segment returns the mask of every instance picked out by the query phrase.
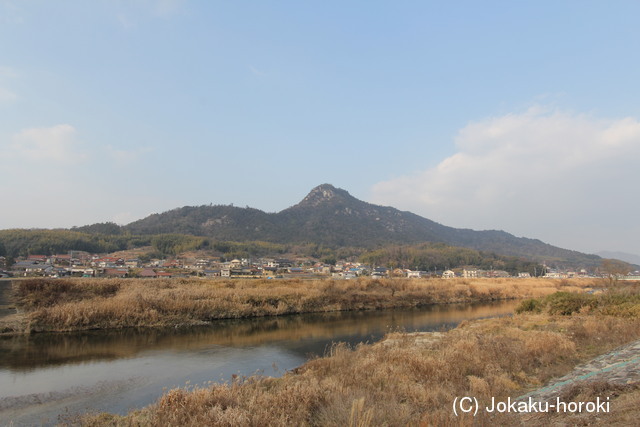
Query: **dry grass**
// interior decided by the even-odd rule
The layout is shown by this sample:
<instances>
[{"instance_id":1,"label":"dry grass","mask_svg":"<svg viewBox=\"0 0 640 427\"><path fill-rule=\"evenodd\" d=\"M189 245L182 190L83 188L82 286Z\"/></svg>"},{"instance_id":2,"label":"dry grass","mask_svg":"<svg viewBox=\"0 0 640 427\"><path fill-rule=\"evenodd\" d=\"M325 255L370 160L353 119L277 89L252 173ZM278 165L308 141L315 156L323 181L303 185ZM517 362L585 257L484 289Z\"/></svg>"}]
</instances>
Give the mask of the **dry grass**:
<instances>
[{"instance_id":1,"label":"dry grass","mask_svg":"<svg viewBox=\"0 0 640 427\"><path fill-rule=\"evenodd\" d=\"M430 304L497 300L502 299L536 297L563 290L573 292L598 284L594 281L565 281L538 279L478 279L456 280L362 279L349 281L319 280L312 281L290 280L275 281L271 280L133 279L93 279L55 280L36 279L19 282L17 292L21 306L27 313L26 332L49 331L61 331L151 326L198 325L217 319L283 315L297 313L400 308L407 308Z\"/></svg>"},{"instance_id":2,"label":"dry grass","mask_svg":"<svg viewBox=\"0 0 640 427\"><path fill-rule=\"evenodd\" d=\"M574 293L563 291L548 295L543 298L523 300L516 310L517 314L525 312L570 315L574 313L593 313L634 318L640 317L640 283L631 282L623 285L617 285L608 289L605 293L594 294Z\"/></svg>"},{"instance_id":3,"label":"dry grass","mask_svg":"<svg viewBox=\"0 0 640 427\"><path fill-rule=\"evenodd\" d=\"M592 319L584 315L568 316L520 315L512 318L492 319L467 323L432 340L418 340L416 335L393 334L394 344L360 345L353 349L343 344L335 345L326 357L313 360L281 378L238 378L230 383L204 388L171 390L151 406L123 417L105 414L83 418L83 425L213 425L217 426L310 425L337 426L354 425L512 425L517 419L480 412L476 418L456 418L451 410L454 397L474 396L487 404L492 395L499 399L518 395L539 386L549 379L565 373L578 362L640 336L640 320L597 316Z\"/></svg>"},{"instance_id":4,"label":"dry grass","mask_svg":"<svg viewBox=\"0 0 640 427\"><path fill-rule=\"evenodd\" d=\"M578 363L640 337L640 319L590 312L570 315L522 314L513 317L467 322L446 333L422 334L391 334L381 343L350 348L343 344L335 345L327 356L313 360L281 378L252 377L206 388L171 390L151 406L123 417L106 414L81 419L84 425L214 425L218 426L307 425L339 426L350 425L513 425L525 422L516 415L495 415L480 411L477 417L455 418L451 405L456 397L474 396L486 405L492 396L499 399L523 394L540 386L550 379L565 374ZM596 383L567 390L566 398L618 397L620 412L605 419L627 420L639 415L630 398L639 396L636 389ZM565 422L601 422L592 418L583 420L555 414L536 419L535 425L561 425ZM617 301L608 295L601 295L601 301Z\"/></svg>"},{"instance_id":5,"label":"dry grass","mask_svg":"<svg viewBox=\"0 0 640 427\"><path fill-rule=\"evenodd\" d=\"M585 412L569 413L552 411L544 414L533 414L523 417L527 425L550 426L631 426L638 425L638 417L639 413L638 404L640 397L640 387L636 384L626 385L614 384L604 381L595 381L591 382L582 382L568 388L559 398L564 402L595 402L598 397L602 401L609 397L610 401L609 412Z\"/></svg>"}]
</instances>

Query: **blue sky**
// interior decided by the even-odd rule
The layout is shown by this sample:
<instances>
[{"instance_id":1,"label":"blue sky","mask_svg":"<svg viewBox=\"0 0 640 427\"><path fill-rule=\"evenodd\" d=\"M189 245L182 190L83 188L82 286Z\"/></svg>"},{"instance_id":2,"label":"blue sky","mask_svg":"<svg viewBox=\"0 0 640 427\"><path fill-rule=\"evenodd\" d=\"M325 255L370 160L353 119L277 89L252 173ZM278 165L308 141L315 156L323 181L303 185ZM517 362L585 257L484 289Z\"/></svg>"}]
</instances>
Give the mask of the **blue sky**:
<instances>
[{"instance_id":1,"label":"blue sky","mask_svg":"<svg viewBox=\"0 0 640 427\"><path fill-rule=\"evenodd\" d=\"M0 1L0 191L5 202L0 217L0 228L63 227L108 221L124 223L179 206L215 203L246 205L274 213L300 201L312 187L327 182L347 190L360 199L412 211L449 226L501 230L581 251L618 250L640 254L637 187L640 153L640 85L637 81L640 3L633 1L417 2L303 2L295 1L229 2L164 0L98 1Z\"/></svg>"}]
</instances>

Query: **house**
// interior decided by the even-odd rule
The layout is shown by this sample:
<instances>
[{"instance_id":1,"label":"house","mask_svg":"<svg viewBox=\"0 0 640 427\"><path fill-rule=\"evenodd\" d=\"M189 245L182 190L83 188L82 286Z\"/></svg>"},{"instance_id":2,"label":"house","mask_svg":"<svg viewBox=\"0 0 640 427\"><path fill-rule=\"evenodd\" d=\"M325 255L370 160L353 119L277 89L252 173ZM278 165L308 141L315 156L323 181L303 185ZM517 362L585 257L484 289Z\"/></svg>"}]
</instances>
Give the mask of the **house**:
<instances>
[{"instance_id":1,"label":"house","mask_svg":"<svg viewBox=\"0 0 640 427\"><path fill-rule=\"evenodd\" d=\"M90 263L91 259L91 254L87 252L83 251L70 251L70 263L73 265L79 265L77 264L87 265Z\"/></svg>"},{"instance_id":2,"label":"house","mask_svg":"<svg viewBox=\"0 0 640 427\"><path fill-rule=\"evenodd\" d=\"M471 270L463 269L462 276L464 278L477 278L478 276L478 271L476 270Z\"/></svg>"},{"instance_id":3,"label":"house","mask_svg":"<svg viewBox=\"0 0 640 427\"><path fill-rule=\"evenodd\" d=\"M411 270L407 272L407 277L410 278L419 278L426 277L428 276L428 272L424 271L411 271Z\"/></svg>"},{"instance_id":4,"label":"house","mask_svg":"<svg viewBox=\"0 0 640 427\"><path fill-rule=\"evenodd\" d=\"M46 275L50 274L53 270L53 266L50 264L37 261L32 261L28 260L26 261L19 261L14 264L12 268L13 271L20 274L25 276L30 275Z\"/></svg>"},{"instance_id":5,"label":"house","mask_svg":"<svg viewBox=\"0 0 640 427\"><path fill-rule=\"evenodd\" d=\"M109 277L115 277L122 278L127 277L128 271L127 269L123 268L105 268L103 274L104 276Z\"/></svg>"},{"instance_id":6,"label":"house","mask_svg":"<svg viewBox=\"0 0 640 427\"><path fill-rule=\"evenodd\" d=\"M275 275L278 269L277 267L267 266L263 266L262 269L262 273L263 275L270 276Z\"/></svg>"},{"instance_id":7,"label":"house","mask_svg":"<svg viewBox=\"0 0 640 427\"><path fill-rule=\"evenodd\" d=\"M44 255L28 255L27 257L27 261L35 262L40 263L44 263L47 261L48 257Z\"/></svg>"},{"instance_id":8,"label":"house","mask_svg":"<svg viewBox=\"0 0 640 427\"><path fill-rule=\"evenodd\" d=\"M152 269L150 268L146 268L139 273L139 277L146 278L154 278L158 277L157 273Z\"/></svg>"},{"instance_id":9,"label":"house","mask_svg":"<svg viewBox=\"0 0 640 427\"><path fill-rule=\"evenodd\" d=\"M640 281L640 272L638 271L633 271L635 272L630 272L626 275L622 276L619 277L620 280L625 280Z\"/></svg>"},{"instance_id":10,"label":"house","mask_svg":"<svg viewBox=\"0 0 640 427\"><path fill-rule=\"evenodd\" d=\"M329 265L323 265L318 269L318 273L321 274L326 275L330 275L332 271L332 267Z\"/></svg>"},{"instance_id":11,"label":"house","mask_svg":"<svg viewBox=\"0 0 640 427\"><path fill-rule=\"evenodd\" d=\"M69 269L71 275L75 277L95 277L95 270L91 268L85 268L73 267Z\"/></svg>"},{"instance_id":12,"label":"house","mask_svg":"<svg viewBox=\"0 0 640 427\"><path fill-rule=\"evenodd\" d=\"M71 255L55 255L51 257L51 258L54 263L62 265L67 265L67 266L71 265Z\"/></svg>"},{"instance_id":13,"label":"house","mask_svg":"<svg viewBox=\"0 0 640 427\"><path fill-rule=\"evenodd\" d=\"M447 270L442 273L442 278L448 279L453 278L455 278L455 273L451 270Z\"/></svg>"},{"instance_id":14,"label":"house","mask_svg":"<svg viewBox=\"0 0 640 427\"><path fill-rule=\"evenodd\" d=\"M172 259L174 260L168 260L164 262L164 267L167 268L180 268L182 267L182 263L178 260L176 259Z\"/></svg>"},{"instance_id":15,"label":"house","mask_svg":"<svg viewBox=\"0 0 640 427\"><path fill-rule=\"evenodd\" d=\"M70 270L66 268L62 267L54 267L52 273L51 271L52 277L61 277L70 276L71 274Z\"/></svg>"},{"instance_id":16,"label":"house","mask_svg":"<svg viewBox=\"0 0 640 427\"><path fill-rule=\"evenodd\" d=\"M387 269L383 267L377 267L376 269L375 267L372 273L372 277L378 277L378 278L387 276Z\"/></svg>"},{"instance_id":17,"label":"house","mask_svg":"<svg viewBox=\"0 0 640 427\"><path fill-rule=\"evenodd\" d=\"M32 266L25 269L25 276L28 275L42 275L46 276L55 274L54 273L54 268L52 265L48 264L37 264Z\"/></svg>"},{"instance_id":18,"label":"house","mask_svg":"<svg viewBox=\"0 0 640 427\"><path fill-rule=\"evenodd\" d=\"M206 259L200 259L196 261L194 265L195 269L204 270L211 265L211 264L210 260Z\"/></svg>"},{"instance_id":19,"label":"house","mask_svg":"<svg viewBox=\"0 0 640 427\"><path fill-rule=\"evenodd\" d=\"M507 278L511 277L511 274L509 272L502 270L494 270L490 273L492 273L492 277L499 278Z\"/></svg>"},{"instance_id":20,"label":"house","mask_svg":"<svg viewBox=\"0 0 640 427\"><path fill-rule=\"evenodd\" d=\"M101 268L116 269L120 267L124 266L124 259L116 257L103 257L101 258L97 258L93 260L91 264L95 267Z\"/></svg>"},{"instance_id":21,"label":"house","mask_svg":"<svg viewBox=\"0 0 640 427\"><path fill-rule=\"evenodd\" d=\"M285 258L280 258L282 259L276 259L275 262L279 268L287 268L293 266L294 263L290 260Z\"/></svg>"},{"instance_id":22,"label":"house","mask_svg":"<svg viewBox=\"0 0 640 427\"><path fill-rule=\"evenodd\" d=\"M346 272L347 274L351 274L356 276L360 276L362 274L362 270L358 267L350 267Z\"/></svg>"},{"instance_id":23,"label":"house","mask_svg":"<svg viewBox=\"0 0 640 427\"><path fill-rule=\"evenodd\" d=\"M255 268L244 267L242 268L238 268L230 269L229 272L229 277L246 277L255 276L259 274L260 274L260 270L259 270Z\"/></svg>"},{"instance_id":24,"label":"house","mask_svg":"<svg viewBox=\"0 0 640 427\"><path fill-rule=\"evenodd\" d=\"M138 268L140 265L140 260L137 258L133 258L131 259L127 259L124 261L124 265L129 268Z\"/></svg>"},{"instance_id":25,"label":"house","mask_svg":"<svg viewBox=\"0 0 640 427\"><path fill-rule=\"evenodd\" d=\"M562 273L552 270L550 270L542 277L547 278L552 278L556 279L565 278L565 277Z\"/></svg>"}]
</instances>

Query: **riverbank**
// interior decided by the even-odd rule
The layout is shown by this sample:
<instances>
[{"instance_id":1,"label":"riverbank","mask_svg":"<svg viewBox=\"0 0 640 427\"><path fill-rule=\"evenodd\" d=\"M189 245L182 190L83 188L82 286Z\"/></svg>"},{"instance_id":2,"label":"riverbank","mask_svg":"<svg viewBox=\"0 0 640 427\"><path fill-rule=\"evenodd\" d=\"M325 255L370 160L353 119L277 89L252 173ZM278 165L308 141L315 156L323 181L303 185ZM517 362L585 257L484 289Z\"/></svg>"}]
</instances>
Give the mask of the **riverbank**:
<instances>
[{"instance_id":1,"label":"riverbank","mask_svg":"<svg viewBox=\"0 0 640 427\"><path fill-rule=\"evenodd\" d=\"M335 345L326 357L313 360L279 378L258 377L238 378L230 383L192 390L176 389L169 391L155 404L123 417L107 414L87 416L75 421L85 425L410 425L523 425L528 417L515 413L492 413L485 409L493 398L503 401L540 388L550 380L566 374L576 365L631 341L640 339L640 291L637 284L591 296L562 293L522 304L520 313L514 316L462 323L458 328L444 333L407 334L391 334L381 343L350 348L345 345ZM640 411L633 403L638 394L637 384L618 385L601 379L597 382L575 384L570 393L563 395L568 401L608 399L611 408L608 413L580 415L550 413L537 415L536 425L583 422L601 425L636 419ZM455 400L466 396L478 399L481 407L476 416L467 414L456 417L452 406Z\"/></svg>"},{"instance_id":2,"label":"riverbank","mask_svg":"<svg viewBox=\"0 0 640 427\"><path fill-rule=\"evenodd\" d=\"M0 333L11 334L139 327L171 327L205 325L214 320L319 312L408 308L437 304L538 297L562 290L577 292L600 284L595 280L512 279L375 279L365 278L354 280L206 280L196 279L44 279L21 280L14 284L14 294L20 313L0 323Z\"/></svg>"},{"instance_id":3,"label":"riverbank","mask_svg":"<svg viewBox=\"0 0 640 427\"><path fill-rule=\"evenodd\" d=\"M391 331L441 331L453 328L462 321L513 314L519 300L507 300L482 303L433 305L415 309L404 309L330 312L214 321L211 325L185 328L135 328L22 335L0 337L0 384L12 384L0 390L0 425L13 421L15 425L52 425L60 415L105 412L124 415L134 409L140 409L154 403L168 390L188 384L208 385L213 381L220 383L231 380L234 375L247 376L259 373L277 377L302 365L312 358L323 356L333 342L346 342L353 346L363 342L377 342Z\"/></svg>"}]
</instances>

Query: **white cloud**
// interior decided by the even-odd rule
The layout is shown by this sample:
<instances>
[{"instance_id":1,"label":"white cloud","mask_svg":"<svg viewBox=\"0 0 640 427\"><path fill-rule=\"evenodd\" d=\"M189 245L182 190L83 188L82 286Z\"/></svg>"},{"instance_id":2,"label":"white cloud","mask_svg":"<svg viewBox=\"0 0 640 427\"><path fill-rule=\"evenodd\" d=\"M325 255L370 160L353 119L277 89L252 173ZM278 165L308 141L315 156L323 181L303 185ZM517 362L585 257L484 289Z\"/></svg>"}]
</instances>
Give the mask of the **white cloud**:
<instances>
[{"instance_id":1,"label":"white cloud","mask_svg":"<svg viewBox=\"0 0 640 427\"><path fill-rule=\"evenodd\" d=\"M17 99L17 95L6 88L0 87L0 103L9 103L16 100Z\"/></svg>"},{"instance_id":2,"label":"white cloud","mask_svg":"<svg viewBox=\"0 0 640 427\"><path fill-rule=\"evenodd\" d=\"M124 166L132 164L140 160L143 155L152 151L152 148L148 147L141 147L129 150L119 149L110 145L106 147L109 157L114 161L116 165L120 166Z\"/></svg>"},{"instance_id":3,"label":"white cloud","mask_svg":"<svg viewBox=\"0 0 640 427\"><path fill-rule=\"evenodd\" d=\"M75 225L66 223L73 218L86 214L87 210L93 208L94 204L86 203L90 192L86 183L87 177L85 160L89 157L82 151L84 144L78 141L75 128L67 123L50 127L32 128L22 130L0 141L0 170L11 179L0 180L0 191L16 208L5 212L3 219L3 227L25 227L62 226Z\"/></svg>"},{"instance_id":4,"label":"white cloud","mask_svg":"<svg viewBox=\"0 0 640 427\"><path fill-rule=\"evenodd\" d=\"M51 127L45 128L32 128L23 130L13 136L9 152L23 160L32 161L53 161L59 163L69 163L84 159L87 155L79 150L80 143L75 139L76 131L74 127L68 124L62 124Z\"/></svg>"},{"instance_id":5,"label":"white cloud","mask_svg":"<svg viewBox=\"0 0 640 427\"><path fill-rule=\"evenodd\" d=\"M604 119L535 107L521 114L511 114L471 123L459 131L455 141L457 152L430 169L376 184L373 188L374 202L407 209L447 225L480 229L503 229L518 235L537 238L572 249L593 250L608 248L640 251L636 243L640 236L630 236L625 232L634 226L640 203L636 197L640 173L637 161L640 157L640 122L635 118Z\"/></svg>"},{"instance_id":6,"label":"white cloud","mask_svg":"<svg viewBox=\"0 0 640 427\"><path fill-rule=\"evenodd\" d=\"M172 206L175 201L163 193L158 197L148 195L149 189L147 172L141 164L128 167L149 149L132 147L122 150L99 144L70 124L60 124L50 127L34 127L6 135L0 133L0 174L4 179L0 179L0 192L6 200L10 200L13 208L3 210L2 228L25 227L67 227L114 220L118 223L127 223L147 215L149 206Z\"/></svg>"}]
</instances>

